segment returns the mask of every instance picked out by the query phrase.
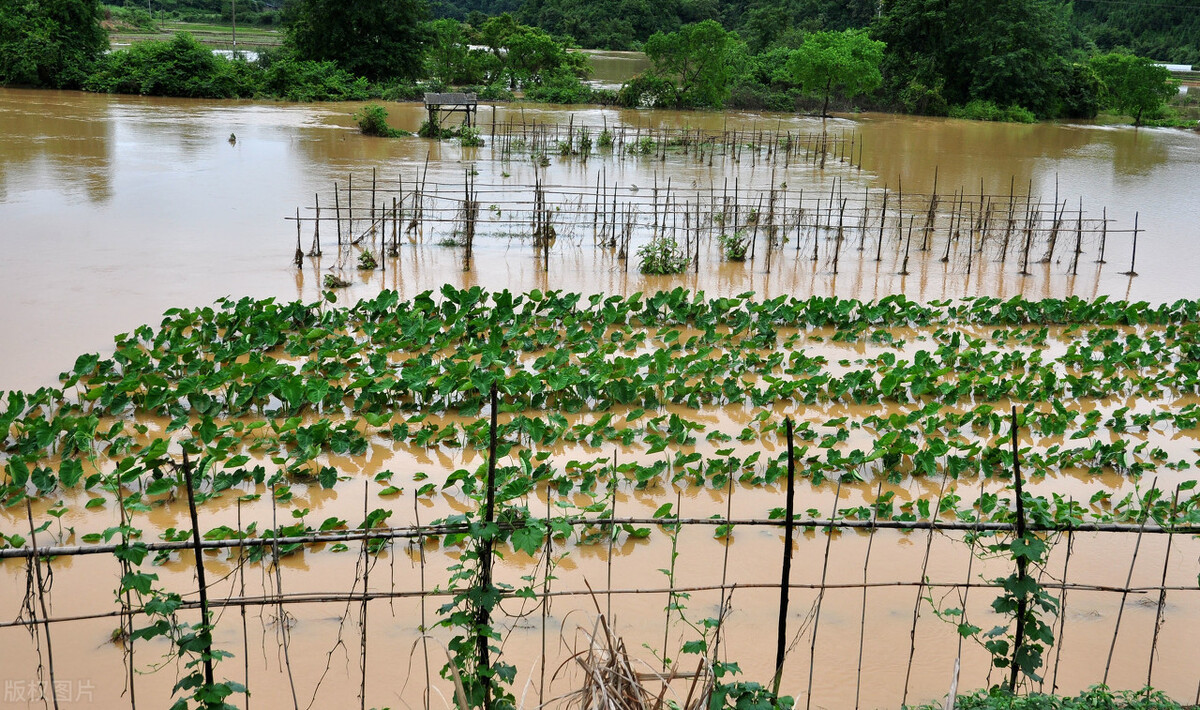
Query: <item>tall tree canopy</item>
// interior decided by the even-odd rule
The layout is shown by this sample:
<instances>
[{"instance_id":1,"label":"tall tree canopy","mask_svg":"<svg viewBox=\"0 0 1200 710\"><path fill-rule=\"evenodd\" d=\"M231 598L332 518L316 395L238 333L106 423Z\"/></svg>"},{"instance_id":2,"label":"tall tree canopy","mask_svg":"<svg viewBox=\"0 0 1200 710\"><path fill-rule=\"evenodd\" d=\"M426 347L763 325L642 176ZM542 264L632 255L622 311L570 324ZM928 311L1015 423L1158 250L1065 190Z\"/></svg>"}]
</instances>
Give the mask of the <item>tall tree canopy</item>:
<instances>
[{"instance_id":1,"label":"tall tree canopy","mask_svg":"<svg viewBox=\"0 0 1200 710\"><path fill-rule=\"evenodd\" d=\"M803 43L791 53L786 65L786 71L790 79L807 93L824 96L822 115L827 115L830 94L835 89L848 98L875 90L882 82L880 67L884 55L885 43L870 39L864 30L846 30L842 32L815 32L805 35Z\"/></svg>"},{"instance_id":2,"label":"tall tree canopy","mask_svg":"<svg viewBox=\"0 0 1200 710\"><path fill-rule=\"evenodd\" d=\"M972 100L990 101L1001 106L1019 105L1042 115L1054 115L1069 67L1064 55L1069 48L1065 7L1049 0L883 0L882 13L872 30L872 36L887 43L889 49L882 67L890 93L913 110L936 110L938 104L964 104Z\"/></svg>"},{"instance_id":3,"label":"tall tree canopy","mask_svg":"<svg viewBox=\"0 0 1200 710\"><path fill-rule=\"evenodd\" d=\"M744 45L736 34L730 33L714 20L683 26L679 31L670 33L655 32L645 43L645 53L652 63L652 71L656 76L674 82L675 106L697 106L719 108L728 96L732 80L738 73L745 51Z\"/></svg>"},{"instance_id":4,"label":"tall tree canopy","mask_svg":"<svg viewBox=\"0 0 1200 710\"><path fill-rule=\"evenodd\" d=\"M345 70L372 79L415 79L421 76L427 35L423 23L428 11L423 0L296 0L288 14L288 41L300 59L333 60Z\"/></svg>"},{"instance_id":5,"label":"tall tree canopy","mask_svg":"<svg viewBox=\"0 0 1200 710\"><path fill-rule=\"evenodd\" d=\"M1151 59L1120 53L1111 53L1094 57L1090 64L1104 87L1102 94L1104 102L1107 106L1133 118L1136 125L1140 125L1144 116L1155 114L1162 109L1168 99L1178 91L1178 83L1167 69L1156 64Z\"/></svg>"},{"instance_id":6,"label":"tall tree canopy","mask_svg":"<svg viewBox=\"0 0 1200 710\"><path fill-rule=\"evenodd\" d=\"M100 8L98 0L0 0L0 84L18 84L38 87L69 88L79 87L92 70L97 60L108 47L108 36L100 24Z\"/></svg>"}]
</instances>

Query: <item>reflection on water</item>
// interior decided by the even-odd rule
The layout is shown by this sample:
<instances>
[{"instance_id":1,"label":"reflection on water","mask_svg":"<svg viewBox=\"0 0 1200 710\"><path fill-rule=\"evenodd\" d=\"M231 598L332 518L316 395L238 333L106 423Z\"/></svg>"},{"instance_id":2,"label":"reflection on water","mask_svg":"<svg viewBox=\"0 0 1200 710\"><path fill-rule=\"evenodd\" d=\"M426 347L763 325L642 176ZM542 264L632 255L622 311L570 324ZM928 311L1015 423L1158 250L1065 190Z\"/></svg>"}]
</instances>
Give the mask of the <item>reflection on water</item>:
<instances>
[{"instance_id":1,"label":"reflection on water","mask_svg":"<svg viewBox=\"0 0 1200 710\"><path fill-rule=\"evenodd\" d=\"M0 190L0 202L12 200L11 189L21 193L36 185L50 189L45 198L48 202L56 197L65 201L81 196L94 203L102 203L111 197L111 157L115 124L106 106L99 102L78 103L78 94L68 92L5 91L5 100L0 101Z\"/></svg>"}]
</instances>

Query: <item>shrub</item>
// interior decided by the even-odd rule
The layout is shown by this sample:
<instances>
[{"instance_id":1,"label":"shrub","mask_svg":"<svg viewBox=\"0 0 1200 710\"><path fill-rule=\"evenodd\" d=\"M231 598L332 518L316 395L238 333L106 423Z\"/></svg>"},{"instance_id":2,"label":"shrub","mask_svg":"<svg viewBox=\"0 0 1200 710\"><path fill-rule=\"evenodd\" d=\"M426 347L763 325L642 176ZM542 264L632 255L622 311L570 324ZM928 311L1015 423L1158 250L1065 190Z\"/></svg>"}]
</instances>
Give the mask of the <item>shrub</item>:
<instances>
[{"instance_id":1,"label":"shrub","mask_svg":"<svg viewBox=\"0 0 1200 710\"><path fill-rule=\"evenodd\" d=\"M683 253L675 239L664 235L660 235L652 238L649 242L638 248L637 253L639 260L639 269L641 273L662 275L682 273L688 267L689 259Z\"/></svg>"},{"instance_id":2,"label":"shrub","mask_svg":"<svg viewBox=\"0 0 1200 710\"><path fill-rule=\"evenodd\" d=\"M740 262L745 260L749 244L749 240L745 230L738 230L733 235L721 234L718 239L723 255L727 260Z\"/></svg>"},{"instance_id":3,"label":"shrub","mask_svg":"<svg viewBox=\"0 0 1200 710\"><path fill-rule=\"evenodd\" d=\"M479 128L474 126L462 126L458 132L458 137L461 147L480 147L484 145L484 141Z\"/></svg>"},{"instance_id":4,"label":"shrub","mask_svg":"<svg viewBox=\"0 0 1200 710\"><path fill-rule=\"evenodd\" d=\"M985 121L1025 123L1034 123L1037 119L1032 112L1022 107L1014 105L1006 108L1001 108L991 101L976 99L961 107L951 107L949 113L950 117L963 119Z\"/></svg>"},{"instance_id":5,"label":"shrub","mask_svg":"<svg viewBox=\"0 0 1200 710\"><path fill-rule=\"evenodd\" d=\"M260 85L258 73L254 67L242 60L227 59L217 55L185 32L168 41L149 41L136 44L127 49L110 53L101 60L99 69L86 80L84 88L89 91L189 98L229 98L250 97L259 92Z\"/></svg>"},{"instance_id":6,"label":"shrub","mask_svg":"<svg viewBox=\"0 0 1200 710\"><path fill-rule=\"evenodd\" d=\"M617 93L616 103L621 106L629 108L664 106L672 106L675 101L675 88L674 83L667 79L651 74L642 74L625 83Z\"/></svg>"},{"instance_id":7,"label":"shrub","mask_svg":"<svg viewBox=\"0 0 1200 710\"><path fill-rule=\"evenodd\" d=\"M606 128L598 135L597 145L601 148L610 148L613 144L613 135L611 131Z\"/></svg>"},{"instance_id":8,"label":"shrub","mask_svg":"<svg viewBox=\"0 0 1200 710\"><path fill-rule=\"evenodd\" d=\"M378 264L373 254L368 250L364 250L359 253L357 268L360 270L373 270L377 268Z\"/></svg>"},{"instance_id":9,"label":"shrub","mask_svg":"<svg viewBox=\"0 0 1200 710\"><path fill-rule=\"evenodd\" d=\"M361 131L365 135L391 138L412 135L406 131L393 128L387 122L388 111L383 107L377 104L368 104L357 112L353 116Z\"/></svg>"},{"instance_id":10,"label":"shrub","mask_svg":"<svg viewBox=\"0 0 1200 710\"><path fill-rule=\"evenodd\" d=\"M370 98L370 83L364 78L356 76L340 68L332 61L299 60L290 55L274 56L267 62L263 84L264 90L271 95L291 101L303 102L326 101L364 100Z\"/></svg>"},{"instance_id":11,"label":"shrub","mask_svg":"<svg viewBox=\"0 0 1200 710\"><path fill-rule=\"evenodd\" d=\"M530 101L546 103L569 104L590 103L592 98L592 89L580 81L577 77L567 74L560 74L544 84L528 88L525 93L525 98Z\"/></svg>"}]
</instances>

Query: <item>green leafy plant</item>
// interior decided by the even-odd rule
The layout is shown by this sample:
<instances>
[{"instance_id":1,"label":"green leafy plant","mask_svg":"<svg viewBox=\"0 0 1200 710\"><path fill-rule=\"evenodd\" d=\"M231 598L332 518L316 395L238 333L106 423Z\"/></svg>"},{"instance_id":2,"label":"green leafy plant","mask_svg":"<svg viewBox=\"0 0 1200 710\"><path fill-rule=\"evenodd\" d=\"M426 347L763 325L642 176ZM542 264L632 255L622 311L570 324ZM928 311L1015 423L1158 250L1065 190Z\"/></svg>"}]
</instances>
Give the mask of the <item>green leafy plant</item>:
<instances>
[{"instance_id":1,"label":"green leafy plant","mask_svg":"<svg viewBox=\"0 0 1200 710\"><path fill-rule=\"evenodd\" d=\"M672 237L664 235L657 235L636 250L639 261L639 269L641 273L662 275L677 274L685 271L689 263L689 259L682 251L676 240Z\"/></svg>"},{"instance_id":2,"label":"green leafy plant","mask_svg":"<svg viewBox=\"0 0 1200 710\"><path fill-rule=\"evenodd\" d=\"M352 116L364 135L391 138L412 135L405 131L393 128L387 122L388 112L383 106L376 104L367 104Z\"/></svg>"},{"instance_id":3,"label":"green leafy plant","mask_svg":"<svg viewBox=\"0 0 1200 710\"><path fill-rule=\"evenodd\" d=\"M745 229L736 231L733 235L722 233L718 238L718 242L722 251L723 256L730 261L744 261L746 257L749 246L749 238Z\"/></svg>"},{"instance_id":4,"label":"green leafy plant","mask_svg":"<svg viewBox=\"0 0 1200 710\"><path fill-rule=\"evenodd\" d=\"M373 253L369 250L365 250L360 251L357 262L357 268L360 270L373 270L378 268L378 263Z\"/></svg>"}]
</instances>

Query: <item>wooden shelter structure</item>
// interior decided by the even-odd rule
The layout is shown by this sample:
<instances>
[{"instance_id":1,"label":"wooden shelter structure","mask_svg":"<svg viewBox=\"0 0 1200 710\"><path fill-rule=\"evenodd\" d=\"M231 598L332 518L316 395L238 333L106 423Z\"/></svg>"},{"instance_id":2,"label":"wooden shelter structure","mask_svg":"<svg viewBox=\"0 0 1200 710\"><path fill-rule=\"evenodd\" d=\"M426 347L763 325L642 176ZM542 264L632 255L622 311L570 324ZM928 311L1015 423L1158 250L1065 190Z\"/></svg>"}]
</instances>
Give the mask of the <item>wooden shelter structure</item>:
<instances>
[{"instance_id":1,"label":"wooden shelter structure","mask_svg":"<svg viewBox=\"0 0 1200 710\"><path fill-rule=\"evenodd\" d=\"M473 93L424 93L424 102L431 125L441 126L442 115L460 112L464 114L463 126L474 126L478 104L477 95Z\"/></svg>"}]
</instances>

